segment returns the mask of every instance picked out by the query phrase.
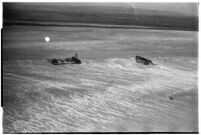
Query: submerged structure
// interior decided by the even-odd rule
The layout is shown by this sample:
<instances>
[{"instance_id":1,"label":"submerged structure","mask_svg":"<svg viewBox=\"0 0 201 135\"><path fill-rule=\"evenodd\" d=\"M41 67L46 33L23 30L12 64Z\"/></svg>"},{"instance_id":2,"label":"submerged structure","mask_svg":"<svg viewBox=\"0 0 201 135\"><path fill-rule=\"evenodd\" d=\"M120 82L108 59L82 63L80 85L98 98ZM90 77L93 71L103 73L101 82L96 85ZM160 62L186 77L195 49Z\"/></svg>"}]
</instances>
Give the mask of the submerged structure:
<instances>
[{"instance_id":1,"label":"submerged structure","mask_svg":"<svg viewBox=\"0 0 201 135\"><path fill-rule=\"evenodd\" d=\"M71 58L67 58L63 59L61 58L57 59L55 58L47 60L54 65L58 65L69 64L81 64L81 60L79 59L78 58L77 52L74 57L73 55Z\"/></svg>"},{"instance_id":2,"label":"submerged structure","mask_svg":"<svg viewBox=\"0 0 201 135\"><path fill-rule=\"evenodd\" d=\"M152 61L142 57L138 56L136 56L136 61L137 63L141 63L145 65L154 65Z\"/></svg>"}]
</instances>

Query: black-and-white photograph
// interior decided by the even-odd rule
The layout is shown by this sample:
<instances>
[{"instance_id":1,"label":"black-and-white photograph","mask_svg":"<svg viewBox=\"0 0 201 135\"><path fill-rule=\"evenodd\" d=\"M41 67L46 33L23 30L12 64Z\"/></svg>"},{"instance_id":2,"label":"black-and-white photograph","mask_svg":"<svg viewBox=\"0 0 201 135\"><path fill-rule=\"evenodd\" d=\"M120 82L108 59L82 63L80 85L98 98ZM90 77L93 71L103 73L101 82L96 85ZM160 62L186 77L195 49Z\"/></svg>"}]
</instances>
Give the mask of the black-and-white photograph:
<instances>
[{"instance_id":1,"label":"black-and-white photograph","mask_svg":"<svg viewBox=\"0 0 201 135\"><path fill-rule=\"evenodd\" d=\"M133 2L112 2L108 3L104 2L65 2L61 3L45 2L41 3L37 2L3 2L2 33L1 45L2 58L1 62L2 76L2 97L3 117L2 121L3 133L9 134L18 133L98 133L102 132L113 133L127 132L138 133L198 133L198 17L198 3L173 3L145 2L141 3Z\"/></svg>"}]
</instances>

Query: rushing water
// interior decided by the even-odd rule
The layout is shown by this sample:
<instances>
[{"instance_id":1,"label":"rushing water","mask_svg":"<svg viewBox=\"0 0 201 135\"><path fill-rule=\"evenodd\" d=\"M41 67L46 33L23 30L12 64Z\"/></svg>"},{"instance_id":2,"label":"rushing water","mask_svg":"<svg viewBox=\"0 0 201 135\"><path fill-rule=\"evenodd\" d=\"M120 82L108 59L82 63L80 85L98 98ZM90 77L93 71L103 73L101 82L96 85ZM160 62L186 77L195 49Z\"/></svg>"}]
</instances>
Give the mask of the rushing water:
<instances>
[{"instance_id":1,"label":"rushing water","mask_svg":"<svg viewBox=\"0 0 201 135\"><path fill-rule=\"evenodd\" d=\"M50 28L13 27L9 27L4 31L3 46L3 108L4 112L3 117L3 127L4 133L29 132L62 132L85 131L136 131L146 132L161 131L165 132L178 131L198 131L197 90L197 82L198 78L197 67L197 36L196 32L153 30L133 30L82 28ZM77 50L83 63L78 65L63 65L55 66L47 62L46 58L65 56L66 53L72 54ZM151 66L145 66L135 62L135 55L139 54L148 57L157 65ZM50 34L51 42L47 44L42 41L41 36ZM171 94L174 98L172 101L168 98Z\"/></svg>"}]
</instances>

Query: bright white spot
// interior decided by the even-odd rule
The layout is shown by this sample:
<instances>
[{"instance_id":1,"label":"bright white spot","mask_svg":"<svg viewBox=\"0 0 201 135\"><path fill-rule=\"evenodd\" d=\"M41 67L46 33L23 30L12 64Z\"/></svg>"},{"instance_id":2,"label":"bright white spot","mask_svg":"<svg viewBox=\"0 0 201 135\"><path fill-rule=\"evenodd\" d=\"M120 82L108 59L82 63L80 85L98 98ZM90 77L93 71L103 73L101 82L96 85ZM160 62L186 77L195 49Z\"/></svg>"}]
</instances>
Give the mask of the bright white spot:
<instances>
[{"instance_id":1,"label":"bright white spot","mask_svg":"<svg viewBox=\"0 0 201 135\"><path fill-rule=\"evenodd\" d=\"M49 37L45 37L45 42L49 42L50 40L50 38Z\"/></svg>"}]
</instances>

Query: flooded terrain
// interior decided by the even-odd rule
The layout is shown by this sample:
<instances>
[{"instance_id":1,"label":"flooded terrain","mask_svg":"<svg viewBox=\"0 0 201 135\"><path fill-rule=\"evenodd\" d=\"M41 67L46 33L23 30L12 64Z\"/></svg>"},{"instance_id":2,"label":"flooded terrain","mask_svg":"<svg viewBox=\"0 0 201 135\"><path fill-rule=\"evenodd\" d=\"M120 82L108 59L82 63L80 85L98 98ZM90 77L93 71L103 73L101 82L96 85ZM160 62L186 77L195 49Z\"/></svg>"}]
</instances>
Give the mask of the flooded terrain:
<instances>
[{"instance_id":1,"label":"flooded terrain","mask_svg":"<svg viewBox=\"0 0 201 135\"><path fill-rule=\"evenodd\" d=\"M3 59L2 63L3 87L3 133L68 132L74 132L78 131L83 132L119 131L144 132L198 132L198 72L198 32L188 31L160 30L132 29L87 28L83 27L53 27L31 26L8 26L3 28ZM64 58L73 56L77 52L83 63L79 65L53 65L46 60L49 58ZM135 56L137 55L150 59L157 65L147 66L135 62ZM50 36L50 42L45 42L44 37ZM172 101L169 96L173 97Z\"/></svg>"}]
</instances>

